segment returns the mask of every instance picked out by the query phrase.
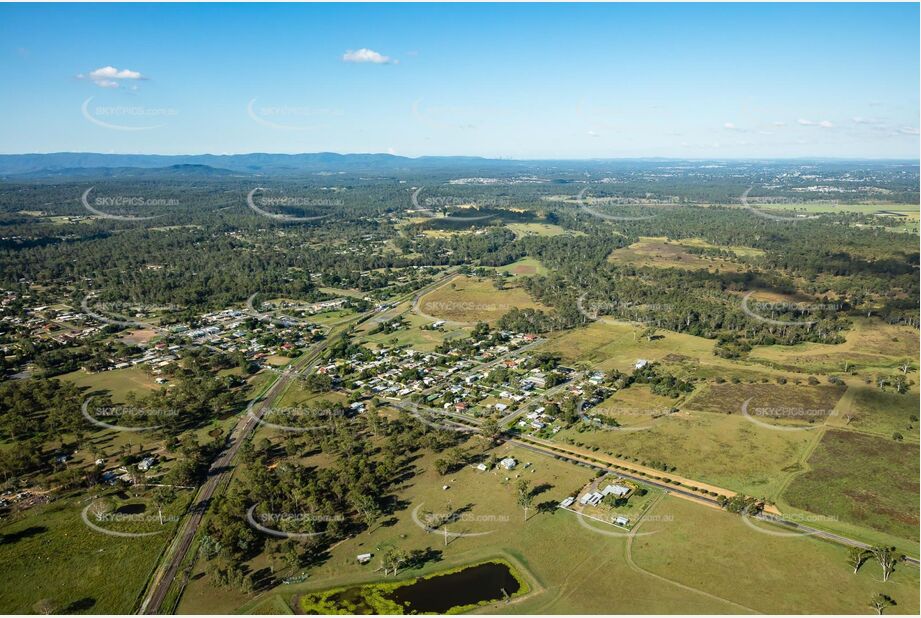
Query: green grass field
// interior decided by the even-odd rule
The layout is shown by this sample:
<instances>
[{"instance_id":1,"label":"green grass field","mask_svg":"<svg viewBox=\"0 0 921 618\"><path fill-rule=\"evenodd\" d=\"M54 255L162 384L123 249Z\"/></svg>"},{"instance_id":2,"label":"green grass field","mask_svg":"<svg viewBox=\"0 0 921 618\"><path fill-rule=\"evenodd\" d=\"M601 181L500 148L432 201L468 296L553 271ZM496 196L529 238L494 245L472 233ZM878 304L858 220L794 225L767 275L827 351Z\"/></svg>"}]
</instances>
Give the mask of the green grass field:
<instances>
[{"instance_id":1,"label":"green grass field","mask_svg":"<svg viewBox=\"0 0 921 618\"><path fill-rule=\"evenodd\" d=\"M856 318L852 329L844 333L846 341L838 345L807 343L790 346L755 347L748 357L753 361L788 370L815 373L835 373L855 370L868 373L881 370L894 371L903 360L910 360L917 368L917 359L920 342L918 331L908 326L888 325L877 319L871 320Z\"/></svg>"},{"instance_id":2,"label":"green grass field","mask_svg":"<svg viewBox=\"0 0 921 618\"><path fill-rule=\"evenodd\" d=\"M780 376L791 377L791 373L752 363L745 363L721 358L712 354L716 342L700 337L667 331L659 331L658 338L650 341L640 335L645 327L640 324L605 318L581 328L569 330L551 336L543 349L559 353L567 363L586 362L593 368L605 371L616 369L623 372L632 372L635 362L639 359L660 362L674 376L687 379L711 379L716 378L748 380L773 379Z\"/></svg>"},{"instance_id":3,"label":"green grass field","mask_svg":"<svg viewBox=\"0 0 921 618\"><path fill-rule=\"evenodd\" d=\"M511 274L514 278L518 278L528 276L543 276L549 273L549 270L537 259L529 257L525 257L511 264L497 268L498 271Z\"/></svg>"},{"instance_id":4,"label":"green grass field","mask_svg":"<svg viewBox=\"0 0 921 618\"><path fill-rule=\"evenodd\" d=\"M129 368L106 371L91 374L80 370L58 376L59 379L66 380L85 390L87 394L102 391L107 391L115 402L124 402L128 392L134 392L140 395L146 391L155 390L161 387L140 367L131 367Z\"/></svg>"},{"instance_id":5,"label":"green grass field","mask_svg":"<svg viewBox=\"0 0 921 618\"><path fill-rule=\"evenodd\" d=\"M559 432L553 441L562 442L569 440L640 463L663 462L676 468L675 473L685 477L709 483L735 491L769 498L782 487L785 478L792 472L800 471L799 462L810 444L811 432L786 432L769 430L747 421L742 416L683 411L666 417L625 426L629 431L590 429L579 426ZM647 429L636 431L640 426Z\"/></svg>"},{"instance_id":6,"label":"green grass field","mask_svg":"<svg viewBox=\"0 0 921 618\"><path fill-rule=\"evenodd\" d=\"M119 538L93 531L82 522L81 512L87 503L68 498L43 506L33 508L21 519L0 528L4 540L0 545L0 561L3 565L3 584L0 588L0 611L7 613L35 613L34 604L43 599L49 599L60 613L126 614L137 609L138 598L165 544L170 538L173 526L168 526L163 534L138 538ZM176 507L183 506L180 498Z\"/></svg>"},{"instance_id":7,"label":"green grass field","mask_svg":"<svg viewBox=\"0 0 921 618\"><path fill-rule=\"evenodd\" d=\"M421 313L434 318L465 323L474 323L480 321L495 323L500 317L514 308L530 308L551 310L533 301L523 289L507 284L505 289L497 290L492 280L458 276L446 284L424 295L419 301L418 306Z\"/></svg>"},{"instance_id":8,"label":"green grass field","mask_svg":"<svg viewBox=\"0 0 921 618\"><path fill-rule=\"evenodd\" d=\"M645 237L630 246L614 250L608 259L613 263L662 268L675 268L691 270L705 270L729 272L739 272L747 269L744 265L724 258L696 255L688 251L687 247L714 247L701 241L670 241L665 238L653 238ZM741 248L746 255L757 255L756 251L750 248Z\"/></svg>"},{"instance_id":9,"label":"green grass field","mask_svg":"<svg viewBox=\"0 0 921 618\"><path fill-rule=\"evenodd\" d=\"M890 439L869 436L850 431L828 430L808 461L809 470L791 481L782 498L792 506L811 512L837 518L846 523L856 524L918 542L918 496L919 490L918 473L919 459L917 445L897 443Z\"/></svg>"},{"instance_id":10,"label":"green grass field","mask_svg":"<svg viewBox=\"0 0 921 618\"><path fill-rule=\"evenodd\" d=\"M744 403L749 400L748 413L763 422L780 423L788 421L803 424L819 424L827 417L833 414L835 406L846 390L842 387L825 384L813 385L806 384L746 383L708 384L687 401L686 408L700 411L727 414L741 414Z\"/></svg>"},{"instance_id":11,"label":"green grass field","mask_svg":"<svg viewBox=\"0 0 921 618\"><path fill-rule=\"evenodd\" d=\"M905 441L919 442L919 422L911 419L919 417L919 396L917 387L912 388L908 393L900 394L890 391L882 391L874 385L867 385L863 381L851 380L846 393L839 402L836 416L830 419L829 425L846 427L866 433L873 434L887 439L897 432L903 436Z\"/></svg>"},{"instance_id":12,"label":"green grass field","mask_svg":"<svg viewBox=\"0 0 921 618\"><path fill-rule=\"evenodd\" d=\"M555 236L569 233L565 229L556 224L532 223L510 223L505 225L519 236L533 235L540 236Z\"/></svg>"},{"instance_id":13,"label":"green grass field","mask_svg":"<svg viewBox=\"0 0 921 618\"><path fill-rule=\"evenodd\" d=\"M762 534L748 526L740 516L698 505L678 498L667 497L651 510L649 518L638 527L638 532L655 532L633 540L631 554L638 567L674 582L728 598L735 602L764 613L785 614L867 614L873 611L866 605L875 594L881 592L894 598L899 605L885 612L891 614L917 614L919 610L919 572L916 566L900 564L889 582L881 583L880 568L874 561L867 561L855 576L846 562L847 549L839 545L807 536L785 537ZM777 532L778 527L749 521L751 525L768 532ZM672 588L677 584L663 582L663 588Z\"/></svg>"},{"instance_id":14,"label":"green grass field","mask_svg":"<svg viewBox=\"0 0 921 618\"><path fill-rule=\"evenodd\" d=\"M463 337L469 333L471 328L456 324L446 324L439 330L424 330L420 327L431 325L435 321L430 318L410 313L403 316L409 327L390 333L380 333L362 336L362 341L375 349L381 346L387 347L408 345L414 349L425 352L432 351L446 339L454 337ZM374 328L375 324L370 321L362 325L362 331L366 333Z\"/></svg>"}]
</instances>

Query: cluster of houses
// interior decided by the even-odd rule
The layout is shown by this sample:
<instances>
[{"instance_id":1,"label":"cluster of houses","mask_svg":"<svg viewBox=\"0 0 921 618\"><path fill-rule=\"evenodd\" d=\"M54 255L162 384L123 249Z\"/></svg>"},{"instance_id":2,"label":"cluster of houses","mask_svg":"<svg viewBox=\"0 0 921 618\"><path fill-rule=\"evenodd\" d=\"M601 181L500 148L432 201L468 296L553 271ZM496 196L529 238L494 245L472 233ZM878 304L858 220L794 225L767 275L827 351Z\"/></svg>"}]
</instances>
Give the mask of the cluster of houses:
<instances>
[{"instance_id":1,"label":"cluster of houses","mask_svg":"<svg viewBox=\"0 0 921 618\"><path fill-rule=\"evenodd\" d=\"M620 484L608 484L605 488L600 491L595 491L587 492L579 498L579 504L586 505L595 506L601 502L607 496L612 495L616 498L624 498L628 496L632 490L631 488Z\"/></svg>"},{"instance_id":2,"label":"cluster of houses","mask_svg":"<svg viewBox=\"0 0 921 618\"><path fill-rule=\"evenodd\" d=\"M68 345L98 334L104 326L97 323L88 315L66 308L57 308L45 305L28 308L25 316L19 315L10 309L19 298L15 292L6 291L0 301L0 309L2 313L1 321L8 327L6 330L19 332L27 335L30 340L38 341L42 340L53 341L62 345ZM3 350L7 355L14 351L14 344L4 344Z\"/></svg>"},{"instance_id":3,"label":"cluster of houses","mask_svg":"<svg viewBox=\"0 0 921 618\"><path fill-rule=\"evenodd\" d=\"M251 329L247 327L250 314L236 309L226 309L221 311L203 314L200 318L202 326L192 329L184 325L171 326L171 332L182 336L199 345L208 345L226 352L241 352L255 358L262 357L309 345L315 336L323 331L319 326L302 324L297 320L286 320L282 317L276 320L260 322L258 326ZM266 334L275 335L277 339L283 343L273 346L260 342Z\"/></svg>"},{"instance_id":4,"label":"cluster of houses","mask_svg":"<svg viewBox=\"0 0 921 618\"><path fill-rule=\"evenodd\" d=\"M586 507L597 507L607 496L612 495L616 498L628 498L634 489L621 483L612 483L607 485L601 491L590 489L577 498L574 496L570 496L561 501L559 507L566 509L571 509L576 502L584 509ZM611 521L616 525L624 527L630 523L630 519L623 515L616 514Z\"/></svg>"}]
</instances>

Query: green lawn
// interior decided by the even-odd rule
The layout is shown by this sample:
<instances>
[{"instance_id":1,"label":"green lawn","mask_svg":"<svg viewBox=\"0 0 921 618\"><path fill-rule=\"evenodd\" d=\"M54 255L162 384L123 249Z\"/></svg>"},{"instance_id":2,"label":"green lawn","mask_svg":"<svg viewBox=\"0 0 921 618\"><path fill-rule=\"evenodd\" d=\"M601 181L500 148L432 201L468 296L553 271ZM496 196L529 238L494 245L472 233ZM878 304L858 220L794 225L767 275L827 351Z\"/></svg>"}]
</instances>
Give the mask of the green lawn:
<instances>
[{"instance_id":1,"label":"green lawn","mask_svg":"<svg viewBox=\"0 0 921 618\"><path fill-rule=\"evenodd\" d=\"M469 332L471 328L453 324L446 324L439 330L424 330L420 327L431 325L435 320L408 312L403 319L408 323L407 327L391 333L381 333L363 336L362 342L369 344L373 350L381 346L387 347L408 345L414 349L425 352L432 351L446 339L453 337L465 337ZM370 321L362 326L364 332L371 331L376 324Z\"/></svg>"}]
</instances>

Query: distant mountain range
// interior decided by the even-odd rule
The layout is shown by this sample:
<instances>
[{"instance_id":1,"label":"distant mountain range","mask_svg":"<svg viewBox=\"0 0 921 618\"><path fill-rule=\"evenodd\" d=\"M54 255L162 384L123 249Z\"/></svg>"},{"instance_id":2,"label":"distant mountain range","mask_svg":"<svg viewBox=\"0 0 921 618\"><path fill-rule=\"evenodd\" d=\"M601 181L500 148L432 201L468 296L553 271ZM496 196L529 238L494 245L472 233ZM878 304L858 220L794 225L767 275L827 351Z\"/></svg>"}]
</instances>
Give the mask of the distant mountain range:
<instances>
[{"instance_id":1,"label":"distant mountain range","mask_svg":"<svg viewBox=\"0 0 921 618\"><path fill-rule=\"evenodd\" d=\"M74 153L62 153L0 155L0 178L11 180L82 178L148 178L168 176L185 178L287 176L310 174L337 173L377 175L422 172L484 176L493 173L583 173L588 170L614 169L619 168L650 169L679 164L700 165L706 162L658 158L564 160L520 160L459 156L426 156L413 158L389 154L359 154L315 153L290 154L254 153L230 155L165 155ZM849 165L858 161L834 160L787 159L779 160L718 161L724 164L777 166L785 167L802 163L823 163L834 166ZM863 162L874 166L900 163L918 166L918 161L890 161Z\"/></svg>"},{"instance_id":2,"label":"distant mountain range","mask_svg":"<svg viewBox=\"0 0 921 618\"><path fill-rule=\"evenodd\" d=\"M390 172L424 170L453 169L495 165L501 163L511 167L520 167L524 162L516 161L492 160L476 157L426 157L412 158L386 154L347 154L325 153L283 154L256 153L233 155L160 155L80 153L34 154L0 155L0 176L10 177L136 176L139 170L155 170L159 173L202 176L242 174L249 175L275 175L328 172Z\"/></svg>"}]
</instances>

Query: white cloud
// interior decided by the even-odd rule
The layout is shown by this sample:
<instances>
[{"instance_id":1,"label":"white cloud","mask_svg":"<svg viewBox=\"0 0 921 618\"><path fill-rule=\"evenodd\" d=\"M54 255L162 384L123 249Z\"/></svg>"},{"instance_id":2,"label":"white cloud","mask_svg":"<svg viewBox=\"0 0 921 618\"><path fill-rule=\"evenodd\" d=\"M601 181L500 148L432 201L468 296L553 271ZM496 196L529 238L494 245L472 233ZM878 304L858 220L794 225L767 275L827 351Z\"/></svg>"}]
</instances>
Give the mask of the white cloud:
<instances>
[{"instance_id":1,"label":"white cloud","mask_svg":"<svg viewBox=\"0 0 921 618\"><path fill-rule=\"evenodd\" d=\"M106 66L94 70L86 74L79 74L77 79L87 79L91 81L96 85L103 88L118 88L121 80L141 80L146 79L140 72L124 69L120 70L111 66Z\"/></svg>"},{"instance_id":2,"label":"white cloud","mask_svg":"<svg viewBox=\"0 0 921 618\"><path fill-rule=\"evenodd\" d=\"M833 128L834 124L830 121L824 120L817 122L810 120L801 118L797 121L800 126L817 126L823 128Z\"/></svg>"},{"instance_id":3,"label":"white cloud","mask_svg":"<svg viewBox=\"0 0 921 618\"><path fill-rule=\"evenodd\" d=\"M728 130L739 130L737 126L733 123L731 122L728 122L724 123L723 127Z\"/></svg>"},{"instance_id":4,"label":"white cloud","mask_svg":"<svg viewBox=\"0 0 921 618\"><path fill-rule=\"evenodd\" d=\"M787 123L783 121L775 121L772 123L774 126L781 127L786 126Z\"/></svg>"},{"instance_id":5,"label":"white cloud","mask_svg":"<svg viewBox=\"0 0 921 618\"><path fill-rule=\"evenodd\" d=\"M591 130L590 130L586 132L587 135L594 138L600 137L600 134L595 131Z\"/></svg>"},{"instance_id":6,"label":"white cloud","mask_svg":"<svg viewBox=\"0 0 921 618\"><path fill-rule=\"evenodd\" d=\"M919 135L919 128L915 127L910 127L906 126L899 129L898 132L902 134L909 135Z\"/></svg>"},{"instance_id":7,"label":"white cloud","mask_svg":"<svg viewBox=\"0 0 921 618\"><path fill-rule=\"evenodd\" d=\"M132 71L128 69L119 70L111 65L91 71L89 75L90 79L141 79L142 77L140 73L136 71Z\"/></svg>"},{"instance_id":8,"label":"white cloud","mask_svg":"<svg viewBox=\"0 0 921 618\"><path fill-rule=\"evenodd\" d=\"M364 48L356 50L349 50L343 55L342 59L344 62L357 63L388 64L395 64L399 62L370 49Z\"/></svg>"}]
</instances>

